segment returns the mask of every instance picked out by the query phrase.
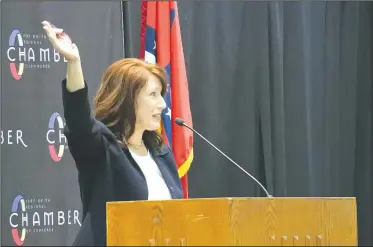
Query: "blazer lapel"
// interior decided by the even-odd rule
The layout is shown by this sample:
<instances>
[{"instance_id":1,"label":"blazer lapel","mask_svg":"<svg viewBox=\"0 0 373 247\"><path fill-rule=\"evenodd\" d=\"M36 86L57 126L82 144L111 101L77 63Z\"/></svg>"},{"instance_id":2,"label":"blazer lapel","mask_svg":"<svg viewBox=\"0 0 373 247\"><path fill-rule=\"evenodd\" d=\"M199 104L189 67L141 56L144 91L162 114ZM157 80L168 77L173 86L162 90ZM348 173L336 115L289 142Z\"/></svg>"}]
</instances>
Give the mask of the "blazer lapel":
<instances>
[{"instance_id":1,"label":"blazer lapel","mask_svg":"<svg viewBox=\"0 0 373 247\"><path fill-rule=\"evenodd\" d=\"M166 155L170 153L168 149L163 147L161 151L152 153L154 159L159 168L167 186L168 186L170 192L173 199L178 198L182 198L182 195L178 195L180 194L178 190L179 190L177 184L176 184L172 175L169 170L169 168L167 164L167 160L165 159Z\"/></svg>"}]
</instances>

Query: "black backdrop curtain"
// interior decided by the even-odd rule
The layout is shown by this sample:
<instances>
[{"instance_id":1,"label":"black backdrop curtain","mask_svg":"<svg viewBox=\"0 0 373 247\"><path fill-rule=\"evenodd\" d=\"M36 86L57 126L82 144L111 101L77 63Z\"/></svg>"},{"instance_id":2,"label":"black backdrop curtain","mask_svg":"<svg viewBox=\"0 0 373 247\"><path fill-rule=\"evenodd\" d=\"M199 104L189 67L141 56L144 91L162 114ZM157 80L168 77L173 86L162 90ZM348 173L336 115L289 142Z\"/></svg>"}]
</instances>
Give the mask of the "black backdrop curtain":
<instances>
[{"instance_id":1,"label":"black backdrop curtain","mask_svg":"<svg viewBox=\"0 0 373 247\"><path fill-rule=\"evenodd\" d=\"M194 126L203 134L262 182L274 196L304 197L357 196L358 218L359 245L372 245L372 212L373 208L372 197L372 64L372 2L205 2L179 1L179 12L189 84ZM189 174L190 197L259 196L264 195L252 180L196 136L195 141L195 158ZM140 2L124 2L125 53L127 57L137 57L139 49Z\"/></svg>"}]
</instances>

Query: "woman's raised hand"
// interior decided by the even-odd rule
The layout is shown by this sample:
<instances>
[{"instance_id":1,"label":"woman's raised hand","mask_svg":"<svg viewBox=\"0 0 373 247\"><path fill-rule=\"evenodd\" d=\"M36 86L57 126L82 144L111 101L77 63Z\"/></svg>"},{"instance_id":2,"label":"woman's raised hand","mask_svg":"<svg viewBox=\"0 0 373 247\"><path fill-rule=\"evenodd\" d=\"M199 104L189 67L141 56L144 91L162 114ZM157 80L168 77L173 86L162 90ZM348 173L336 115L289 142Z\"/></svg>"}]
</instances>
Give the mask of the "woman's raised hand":
<instances>
[{"instance_id":1,"label":"woman's raised hand","mask_svg":"<svg viewBox=\"0 0 373 247\"><path fill-rule=\"evenodd\" d=\"M68 36L63 33L63 29L60 29L53 26L47 21L43 21L42 24L45 31L52 45L56 51L60 53L60 55L64 56L68 61L73 61L80 60L80 58L79 51L77 47L71 40Z\"/></svg>"}]
</instances>

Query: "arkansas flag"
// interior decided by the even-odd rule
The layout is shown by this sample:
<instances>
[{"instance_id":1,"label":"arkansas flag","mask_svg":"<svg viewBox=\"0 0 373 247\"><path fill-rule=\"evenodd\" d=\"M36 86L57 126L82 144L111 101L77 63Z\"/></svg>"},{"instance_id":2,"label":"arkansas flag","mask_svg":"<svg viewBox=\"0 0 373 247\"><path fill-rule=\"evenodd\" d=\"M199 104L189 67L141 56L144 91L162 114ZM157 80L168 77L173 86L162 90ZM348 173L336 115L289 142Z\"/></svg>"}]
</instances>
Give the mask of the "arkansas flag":
<instances>
[{"instance_id":1,"label":"arkansas flag","mask_svg":"<svg viewBox=\"0 0 373 247\"><path fill-rule=\"evenodd\" d=\"M192 131L184 127L176 125L174 121L178 117L183 119L187 125L192 126L192 119L189 100L189 93L180 28L176 1L142 1L141 31L140 36L141 41L140 50L140 57L150 63L156 63L164 68L168 76L168 86L165 98L167 106L162 113L162 126L160 130L165 141L172 149L177 166L184 194L184 198L188 198L188 184L187 173L193 159L193 135Z\"/></svg>"}]
</instances>

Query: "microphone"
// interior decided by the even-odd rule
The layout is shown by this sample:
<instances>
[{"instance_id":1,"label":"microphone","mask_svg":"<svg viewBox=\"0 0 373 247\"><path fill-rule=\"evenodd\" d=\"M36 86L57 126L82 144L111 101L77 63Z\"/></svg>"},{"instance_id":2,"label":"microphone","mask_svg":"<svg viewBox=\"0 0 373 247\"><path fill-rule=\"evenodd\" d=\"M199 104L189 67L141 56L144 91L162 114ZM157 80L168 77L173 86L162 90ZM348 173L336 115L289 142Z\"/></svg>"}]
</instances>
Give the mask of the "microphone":
<instances>
[{"instance_id":1,"label":"microphone","mask_svg":"<svg viewBox=\"0 0 373 247\"><path fill-rule=\"evenodd\" d=\"M185 123L183 119L177 118L175 120L176 125L183 126L191 130L198 135L209 144L224 156L235 165L240 169L247 175L253 179L261 188L265 193L266 193L267 197L273 197L273 196L269 194L265 187L253 176L248 172L240 166L234 161L220 150L210 142L198 132L191 127L186 124Z\"/></svg>"}]
</instances>

